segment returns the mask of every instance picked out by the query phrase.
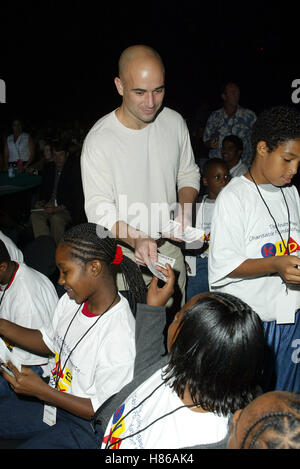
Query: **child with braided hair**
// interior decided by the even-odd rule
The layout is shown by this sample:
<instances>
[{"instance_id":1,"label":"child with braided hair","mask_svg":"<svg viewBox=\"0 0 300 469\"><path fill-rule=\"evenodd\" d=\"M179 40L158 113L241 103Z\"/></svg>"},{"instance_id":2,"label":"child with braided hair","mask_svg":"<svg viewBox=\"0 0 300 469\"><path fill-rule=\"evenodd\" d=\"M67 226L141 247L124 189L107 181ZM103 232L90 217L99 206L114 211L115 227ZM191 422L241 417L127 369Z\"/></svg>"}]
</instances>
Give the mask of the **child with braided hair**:
<instances>
[{"instance_id":1,"label":"child with braided hair","mask_svg":"<svg viewBox=\"0 0 300 469\"><path fill-rule=\"evenodd\" d=\"M243 409L236 411L234 415L227 447L229 449L300 449L300 394L283 391L271 391L263 394L255 399Z\"/></svg>"},{"instance_id":2,"label":"child with braided hair","mask_svg":"<svg viewBox=\"0 0 300 469\"><path fill-rule=\"evenodd\" d=\"M52 356L52 373L49 384L29 369L22 367L21 372L9 362L13 377L3 371L3 375L15 392L0 402L0 439L20 439L25 441L19 448L96 448L96 442L89 420L99 406L113 394L132 379L135 354L135 320L127 299L118 292L112 270L112 264L119 264L131 293L130 297L132 309L137 302L145 304L147 291L137 265L129 259L125 258L117 247L116 241L109 231L92 223L86 223L74 227L65 233L56 250L56 262L60 272L59 283L64 286L66 293L61 297L55 310L51 329L35 330L21 327L9 321L0 318L0 335L25 349L47 356ZM26 399L27 395L36 399ZM23 398L19 399L19 393Z\"/></svg>"}]
</instances>

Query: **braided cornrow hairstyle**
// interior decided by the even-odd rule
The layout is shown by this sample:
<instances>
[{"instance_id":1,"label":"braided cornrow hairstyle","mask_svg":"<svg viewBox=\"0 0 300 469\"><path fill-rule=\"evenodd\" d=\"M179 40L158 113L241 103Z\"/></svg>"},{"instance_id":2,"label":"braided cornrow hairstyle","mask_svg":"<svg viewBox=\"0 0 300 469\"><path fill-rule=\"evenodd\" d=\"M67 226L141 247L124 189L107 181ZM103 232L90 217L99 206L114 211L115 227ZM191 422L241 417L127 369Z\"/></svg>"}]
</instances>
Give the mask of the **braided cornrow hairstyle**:
<instances>
[{"instance_id":1,"label":"braided cornrow hairstyle","mask_svg":"<svg viewBox=\"0 0 300 469\"><path fill-rule=\"evenodd\" d=\"M290 399L288 411L282 411L270 412L260 417L249 427L244 436L240 448L243 449L300 449L300 404L299 393L294 396L298 396L298 400L292 401ZM246 441L251 434L251 441L246 445ZM261 426L258 424L263 423Z\"/></svg>"},{"instance_id":2,"label":"braided cornrow hairstyle","mask_svg":"<svg viewBox=\"0 0 300 469\"><path fill-rule=\"evenodd\" d=\"M78 259L84 263L87 263L94 260L98 260L105 263L111 268L116 254L117 243L115 238L109 230L99 225L92 223L83 223L73 227L65 233L61 241L70 245L72 249L72 256ZM133 313L135 315L137 303L146 303L147 288L142 275L136 263L127 257L123 255L123 258L119 266L122 273L126 290L126 295Z\"/></svg>"}]
</instances>

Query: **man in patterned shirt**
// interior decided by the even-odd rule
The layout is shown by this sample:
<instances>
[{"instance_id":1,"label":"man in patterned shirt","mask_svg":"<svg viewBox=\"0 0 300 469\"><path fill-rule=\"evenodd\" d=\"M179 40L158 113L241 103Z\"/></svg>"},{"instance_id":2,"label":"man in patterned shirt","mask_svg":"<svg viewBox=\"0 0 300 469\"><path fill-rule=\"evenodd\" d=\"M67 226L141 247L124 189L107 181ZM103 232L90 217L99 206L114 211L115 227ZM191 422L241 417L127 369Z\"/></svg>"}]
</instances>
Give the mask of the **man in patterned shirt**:
<instances>
[{"instance_id":1,"label":"man in patterned shirt","mask_svg":"<svg viewBox=\"0 0 300 469\"><path fill-rule=\"evenodd\" d=\"M203 140L205 144L209 149L209 158L217 157L221 158L221 145L225 136L230 135L236 135L242 139L243 143L243 149L242 160L248 167L252 159L251 142L251 133L252 127L256 119L256 116L254 112L239 105L240 91L238 85L232 82L230 82L225 85L221 94L223 102L223 107L212 112L208 118L203 136Z\"/></svg>"}]
</instances>

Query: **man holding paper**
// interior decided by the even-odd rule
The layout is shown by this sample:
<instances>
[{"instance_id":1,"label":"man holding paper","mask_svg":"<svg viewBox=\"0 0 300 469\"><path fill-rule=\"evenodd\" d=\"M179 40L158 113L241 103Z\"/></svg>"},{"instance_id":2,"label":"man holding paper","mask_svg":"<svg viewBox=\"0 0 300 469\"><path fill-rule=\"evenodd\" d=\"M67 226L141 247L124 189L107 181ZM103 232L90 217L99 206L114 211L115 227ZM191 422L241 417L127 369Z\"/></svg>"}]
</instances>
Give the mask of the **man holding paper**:
<instances>
[{"instance_id":1,"label":"man holding paper","mask_svg":"<svg viewBox=\"0 0 300 469\"><path fill-rule=\"evenodd\" d=\"M115 84L122 99L121 106L97 121L88 134L85 140L81 157L82 180L85 198L85 209L88 220L105 226L120 240L125 254L142 266L149 266L151 262L158 262L158 247L160 253L175 259L174 270L178 272L177 283L182 294L181 303L184 304L185 276L184 260L180 248L169 241L162 239L161 235L172 217L171 212L175 212L175 220L180 222L179 237L187 225L191 225L191 208L198 194L200 183L199 169L195 163L188 130L184 120L177 112L162 106L165 90L165 76L163 63L157 52L149 47L140 45L127 48L121 55L119 62L119 77L115 77ZM149 269L143 269L144 281L150 280L152 275ZM118 278L119 290L123 287Z\"/></svg>"}]
</instances>

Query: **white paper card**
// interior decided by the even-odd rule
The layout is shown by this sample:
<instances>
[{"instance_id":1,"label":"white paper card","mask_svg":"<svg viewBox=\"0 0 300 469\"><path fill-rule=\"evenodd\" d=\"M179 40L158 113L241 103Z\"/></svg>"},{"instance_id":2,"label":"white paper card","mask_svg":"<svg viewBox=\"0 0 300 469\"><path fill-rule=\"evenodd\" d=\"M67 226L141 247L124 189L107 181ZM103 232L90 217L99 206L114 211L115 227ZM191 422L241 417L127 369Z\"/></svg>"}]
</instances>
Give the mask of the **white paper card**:
<instances>
[{"instance_id":1,"label":"white paper card","mask_svg":"<svg viewBox=\"0 0 300 469\"><path fill-rule=\"evenodd\" d=\"M147 266L152 273L154 275L165 282L167 281L167 279L164 274L156 269L157 264L158 265L164 268L165 268L165 264L167 263L173 268L175 263L175 259L160 253L158 253L158 260L157 262L153 262L151 261Z\"/></svg>"},{"instance_id":2,"label":"white paper card","mask_svg":"<svg viewBox=\"0 0 300 469\"><path fill-rule=\"evenodd\" d=\"M204 231L198 228L195 228L191 226L186 226L185 231L180 233L179 230L181 225L180 223L173 220L169 220L167 224L162 228L162 232L186 242L186 243L190 243L194 241L198 240L204 237L205 234Z\"/></svg>"},{"instance_id":3,"label":"white paper card","mask_svg":"<svg viewBox=\"0 0 300 469\"><path fill-rule=\"evenodd\" d=\"M0 362L5 363L6 363L9 361L11 361L14 366L21 372L21 363L14 355L13 351L11 352L7 347L5 343L1 337L0 340Z\"/></svg>"},{"instance_id":4,"label":"white paper card","mask_svg":"<svg viewBox=\"0 0 300 469\"><path fill-rule=\"evenodd\" d=\"M43 422L50 426L52 426L56 424L56 417L57 409L55 406L51 406L46 404L44 406L43 418Z\"/></svg>"}]
</instances>

